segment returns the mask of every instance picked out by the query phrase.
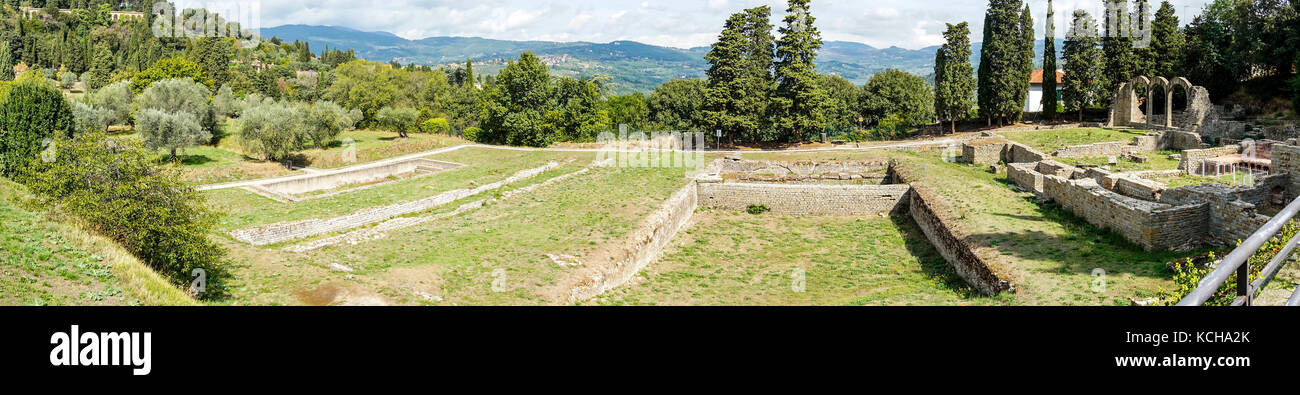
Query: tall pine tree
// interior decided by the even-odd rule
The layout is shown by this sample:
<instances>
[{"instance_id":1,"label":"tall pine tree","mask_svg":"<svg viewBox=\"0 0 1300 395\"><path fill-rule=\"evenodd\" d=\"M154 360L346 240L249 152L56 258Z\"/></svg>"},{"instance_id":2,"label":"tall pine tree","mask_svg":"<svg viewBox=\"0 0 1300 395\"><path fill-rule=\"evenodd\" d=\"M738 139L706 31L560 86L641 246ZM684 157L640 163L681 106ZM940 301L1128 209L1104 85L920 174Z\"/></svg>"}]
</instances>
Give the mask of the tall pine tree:
<instances>
[{"instance_id":1,"label":"tall pine tree","mask_svg":"<svg viewBox=\"0 0 1300 395\"><path fill-rule=\"evenodd\" d=\"M1134 76L1135 64L1132 39L1131 40L1130 18L1127 7L1127 0L1106 0L1106 13L1103 20L1104 24L1105 35L1102 39L1105 63L1104 72L1106 89L1117 89L1119 84L1127 82Z\"/></svg>"},{"instance_id":2,"label":"tall pine tree","mask_svg":"<svg viewBox=\"0 0 1300 395\"><path fill-rule=\"evenodd\" d=\"M1042 114L1044 119L1051 121L1056 120L1058 102L1056 73L1057 67L1057 55L1055 45L1056 36L1054 25L1054 16L1053 1L1048 0L1045 28L1043 61L1042 102Z\"/></svg>"},{"instance_id":3,"label":"tall pine tree","mask_svg":"<svg viewBox=\"0 0 1300 395\"><path fill-rule=\"evenodd\" d=\"M1025 46L1022 41L1025 37L1022 31L1023 18L1020 0L991 0L985 19L985 39L981 52L978 87L979 104L981 116L986 118L991 125L995 118L1001 126L1010 118L1018 116L1025 101L1021 95L1022 85L1027 84L1028 78L1025 74Z\"/></svg>"},{"instance_id":4,"label":"tall pine tree","mask_svg":"<svg viewBox=\"0 0 1300 395\"><path fill-rule=\"evenodd\" d=\"M1079 121L1083 122L1083 113L1085 109L1098 103L1102 96L1105 80L1103 74L1102 50L1098 48L1097 28L1095 19L1084 10L1076 10L1073 15L1071 29L1067 36L1063 49L1064 67L1064 85L1062 93L1066 110L1078 111Z\"/></svg>"},{"instance_id":5,"label":"tall pine tree","mask_svg":"<svg viewBox=\"0 0 1300 395\"><path fill-rule=\"evenodd\" d=\"M1014 75L1016 83L1016 95L1014 103L1005 103L1004 113L1013 121L1018 121L1022 116L1025 105L1028 101L1028 96L1031 84L1032 73L1035 67L1034 62L1035 35L1030 8L1026 5L1019 16L1018 30L1021 38L1018 42L1020 46L1018 62L1018 72Z\"/></svg>"},{"instance_id":6,"label":"tall pine tree","mask_svg":"<svg viewBox=\"0 0 1300 395\"><path fill-rule=\"evenodd\" d=\"M1153 75L1171 78L1184 75L1185 47L1185 38L1180 28L1179 18L1175 15L1175 9L1169 1L1164 1L1155 15L1152 25L1152 32L1151 49L1156 55L1153 70Z\"/></svg>"},{"instance_id":7,"label":"tall pine tree","mask_svg":"<svg viewBox=\"0 0 1300 395\"><path fill-rule=\"evenodd\" d=\"M751 141L765 131L767 103L773 84L770 73L771 63L771 36L770 23L765 22L770 16L770 7L764 6L745 10L729 17L719 38L705 58L710 65L706 73L708 84L705 117L711 127L724 133L724 138L733 143L737 138ZM761 64L755 59L763 59L765 55L769 62ZM764 41L767 45L763 51Z\"/></svg>"},{"instance_id":8,"label":"tall pine tree","mask_svg":"<svg viewBox=\"0 0 1300 395\"><path fill-rule=\"evenodd\" d=\"M955 134L955 123L964 118L974 104L972 98L976 88L971 62L970 36L969 25L965 22L956 25L948 24L944 35L946 42L936 53L935 84L935 112L941 121L950 121L950 130Z\"/></svg>"},{"instance_id":9,"label":"tall pine tree","mask_svg":"<svg viewBox=\"0 0 1300 395\"><path fill-rule=\"evenodd\" d=\"M809 0L790 0L784 27L780 29L782 36L776 46L776 78L778 85L773 104L776 108L775 124L780 139L790 142L807 140L815 134L826 109L827 96L820 83L820 76L817 72L815 63L818 51L823 43L818 30L814 25L815 19L810 13Z\"/></svg>"}]
</instances>

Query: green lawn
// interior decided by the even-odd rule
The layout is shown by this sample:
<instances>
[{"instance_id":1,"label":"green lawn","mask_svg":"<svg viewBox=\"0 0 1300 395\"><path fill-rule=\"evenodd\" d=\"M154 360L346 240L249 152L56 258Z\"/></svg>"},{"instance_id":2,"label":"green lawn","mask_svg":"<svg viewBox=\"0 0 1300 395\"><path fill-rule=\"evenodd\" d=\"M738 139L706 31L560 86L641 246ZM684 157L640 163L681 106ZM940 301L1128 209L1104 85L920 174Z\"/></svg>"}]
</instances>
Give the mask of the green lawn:
<instances>
[{"instance_id":1,"label":"green lawn","mask_svg":"<svg viewBox=\"0 0 1300 395\"><path fill-rule=\"evenodd\" d=\"M99 304L120 305L127 302L109 265L104 262L104 257L74 247L71 242L61 235L57 224L46 221L41 214L30 212L17 207L6 201L0 200L0 305L95 305Z\"/></svg>"},{"instance_id":2,"label":"green lawn","mask_svg":"<svg viewBox=\"0 0 1300 395\"><path fill-rule=\"evenodd\" d=\"M433 196L454 189L470 188L504 179L521 170L542 166L548 162L573 160L573 166L587 166L595 156L591 153L576 153L500 150L480 148L467 148L427 157L431 159L449 161L468 165L427 176L412 178L363 190L296 202L282 203L238 188L204 191L210 203L226 214L219 227L224 230L232 230L251 226L315 218L326 218L353 213L362 209L406 202Z\"/></svg>"},{"instance_id":3,"label":"green lawn","mask_svg":"<svg viewBox=\"0 0 1300 395\"><path fill-rule=\"evenodd\" d=\"M380 300L387 304L506 305L562 304L581 267L561 267L547 258L546 254L567 254L593 260L609 246L617 245L637 223L687 182L681 169L596 168L588 172L476 210L386 233L385 237L352 245L344 244L298 254L277 249L252 247L224 239L235 261L240 262L231 304L346 304ZM586 163L548 172L530 181L535 183L580 169ZM335 263L355 270L350 274L329 269ZM455 203L435 212L448 210L473 198ZM439 297L426 299L422 294Z\"/></svg>"},{"instance_id":4,"label":"green lawn","mask_svg":"<svg viewBox=\"0 0 1300 395\"><path fill-rule=\"evenodd\" d=\"M873 217L844 217L822 216L794 217L711 211L700 211L691 229L678 236L681 246L665 252L665 256L642 272L643 280L613 290L599 298L599 303L611 305L927 305L994 304L1006 299L980 297L958 278L912 221Z\"/></svg>"},{"instance_id":5,"label":"green lawn","mask_svg":"<svg viewBox=\"0 0 1300 395\"><path fill-rule=\"evenodd\" d=\"M1117 164L1109 167L1112 173L1121 172L1160 170L1172 170L1177 169L1180 163L1180 159L1170 159L1169 155L1177 155L1180 151L1165 150L1160 151L1143 153L1137 154L1147 158L1146 162L1140 163L1122 158L1118 158ZM1078 162L1099 166L1107 166L1109 162L1109 157L1088 157L1084 158L1061 158L1056 160L1072 165Z\"/></svg>"},{"instance_id":6,"label":"green lawn","mask_svg":"<svg viewBox=\"0 0 1300 395\"><path fill-rule=\"evenodd\" d=\"M1197 185L1210 183L1214 183L1228 185L1245 185L1245 174L1238 174L1235 178L1232 173L1216 176L1205 176L1184 174L1176 176L1153 178L1154 181L1163 183L1169 188L1174 188L1191 185Z\"/></svg>"},{"instance_id":7,"label":"green lawn","mask_svg":"<svg viewBox=\"0 0 1300 395\"><path fill-rule=\"evenodd\" d=\"M1108 128L1079 128L1075 129L1043 130L1027 130L998 132L1003 136L1010 140L1030 146L1048 155L1063 147L1103 142L1120 141L1130 142L1132 138L1144 135L1147 131L1132 129Z\"/></svg>"}]
</instances>

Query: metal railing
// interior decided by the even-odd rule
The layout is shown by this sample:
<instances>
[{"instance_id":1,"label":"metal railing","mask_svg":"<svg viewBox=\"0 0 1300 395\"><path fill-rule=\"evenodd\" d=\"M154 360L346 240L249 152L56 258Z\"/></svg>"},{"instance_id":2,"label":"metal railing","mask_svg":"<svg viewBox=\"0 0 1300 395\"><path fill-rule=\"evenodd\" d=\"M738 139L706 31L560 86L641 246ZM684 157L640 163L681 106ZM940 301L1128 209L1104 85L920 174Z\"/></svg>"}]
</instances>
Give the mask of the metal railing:
<instances>
[{"instance_id":1,"label":"metal railing","mask_svg":"<svg viewBox=\"0 0 1300 395\"><path fill-rule=\"evenodd\" d=\"M1300 211L1300 198L1297 198L1226 256L1222 260L1213 270L1204 277L1193 291L1176 304L1180 306L1200 306L1210 299L1231 276L1236 273L1236 297L1230 305L1237 306L1250 306L1257 291L1267 285L1280 268L1291 257L1300 241L1300 233L1291 238L1283 249L1261 270L1260 277L1253 283L1249 281L1249 259L1271 239L1275 237ZM1285 304L1289 306L1300 306L1300 287Z\"/></svg>"}]
</instances>

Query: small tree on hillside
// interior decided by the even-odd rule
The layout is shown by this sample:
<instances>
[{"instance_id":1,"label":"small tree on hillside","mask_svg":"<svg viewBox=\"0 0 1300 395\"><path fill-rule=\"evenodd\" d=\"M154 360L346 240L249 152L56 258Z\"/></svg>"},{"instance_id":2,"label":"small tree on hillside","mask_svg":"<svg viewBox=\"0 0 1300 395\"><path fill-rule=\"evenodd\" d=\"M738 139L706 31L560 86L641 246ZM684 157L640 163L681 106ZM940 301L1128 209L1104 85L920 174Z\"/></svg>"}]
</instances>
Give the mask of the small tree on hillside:
<instances>
[{"instance_id":1,"label":"small tree on hillside","mask_svg":"<svg viewBox=\"0 0 1300 395\"><path fill-rule=\"evenodd\" d=\"M303 140L301 125L298 112L288 105L276 103L250 104L244 109L237 127L237 136L242 147L251 153L258 154L267 160L288 161L299 149Z\"/></svg>"},{"instance_id":2,"label":"small tree on hillside","mask_svg":"<svg viewBox=\"0 0 1300 395\"><path fill-rule=\"evenodd\" d=\"M33 76L23 79L11 86L0 103L0 173L10 177L21 174L31 162L36 160L44 147L42 141L47 138L54 138L69 135L74 125L71 106L66 101L61 91L47 80Z\"/></svg>"},{"instance_id":3,"label":"small tree on hillside","mask_svg":"<svg viewBox=\"0 0 1300 395\"><path fill-rule=\"evenodd\" d=\"M75 127L75 132L80 133L91 131L106 131L115 116L112 110L97 107L76 101L71 102Z\"/></svg>"},{"instance_id":4,"label":"small tree on hillside","mask_svg":"<svg viewBox=\"0 0 1300 395\"><path fill-rule=\"evenodd\" d=\"M381 126L388 129L399 133L400 137L404 138L408 137L408 133L417 130L417 124L419 115L417 110L410 108L401 108L385 107L378 112L377 119Z\"/></svg>"},{"instance_id":5,"label":"small tree on hillside","mask_svg":"<svg viewBox=\"0 0 1300 395\"><path fill-rule=\"evenodd\" d=\"M155 82L142 92L136 99L136 106L139 110L150 109L157 109L167 113L184 112L191 114L199 121L201 127L207 130L212 130L215 126L212 108L208 96L210 92L205 86L186 78L184 79L168 79Z\"/></svg>"},{"instance_id":6,"label":"small tree on hillside","mask_svg":"<svg viewBox=\"0 0 1300 395\"><path fill-rule=\"evenodd\" d=\"M220 119L223 119L230 116L235 113L235 108L237 105L237 100L234 96L232 89L227 85L222 85L218 92L212 99L212 104L215 116Z\"/></svg>"},{"instance_id":7,"label":"small tree on hillside","mask_svg":"<svg viewBox=\"0 0 1300 395\"><path fill-rule=\"evenodd\" d=\"M169 151L172 159L178 159L177 151L184 148L205 143L211 138L211 134L203 129L198 120L193 114L181 111L172 113L150 108L141 111L137 116L136 126L143 140L145 147L152 150L165 149Z\"/></svg>"},{"instance_id":8,"label":"small tree on hillside","mask_svg":"<svg viewBox=\"0 0 1300 395\"><path fill-rule=\"evenodd\" d=\"M318 148L325 148L335 141L342 131L352 128L359 119L359 116L354 117L352 113L331 101L321 101L308 105L304 104L297 108L302 117L303 129L306 136Z\"/></svg>"},{"instance_id":9,"label":"small tree on hillside","mask_svg":"<svg viewBox=\"0 0 1300 395\"><path fill-rule=\"evenodd\" d=\"M119 81L89 93L86 97L89 105L109 110L113 112L114 116L110 123L114 125L121 125L129 123L134 99L133 94L130 88L130 81Z\"/></svg>"}]
</instances>

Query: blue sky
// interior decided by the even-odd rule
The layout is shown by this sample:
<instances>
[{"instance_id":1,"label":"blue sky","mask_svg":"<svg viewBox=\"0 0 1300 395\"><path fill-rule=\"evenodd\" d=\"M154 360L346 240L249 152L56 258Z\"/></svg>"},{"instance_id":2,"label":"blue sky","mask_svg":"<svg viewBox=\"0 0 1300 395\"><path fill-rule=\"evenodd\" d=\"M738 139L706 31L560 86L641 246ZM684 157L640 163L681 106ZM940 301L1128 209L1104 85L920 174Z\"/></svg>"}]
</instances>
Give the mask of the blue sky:
<instances>
[{"instance_id":1,"label":"blue sky","mask_svg":"<svg viewBox=\"0 0 1300 395\"><path fill-rule=\"evenodd\" d=\"M409 39L437 36L470 36L514 40L577 41L604 42L626 40L683 48L710 44L714 41L726 17L745 8L766 4L772 6L774 23L778 26L785 9L785 0L384 0L260 0L261 27L289 24L334 25L369 31L387 31ZM824 39L861 42L877 47L895 46L912 49L941 44L945 23L971 22L974 41L979 41L987 0L812 0L813 12ZM1097 15L1102 6L1101 0L1055 0L1057 33L1062 36L1071 10L1081 7ZM1209 0L1172 0L1183 23L1189 22ZM1047 0L1029 0L1041 38ZM179 0L180 5L257 1L253 0L223 0L189 1ZM1160 2L1152 0L1153 13Z\"/></svg>"}]
</instances>

